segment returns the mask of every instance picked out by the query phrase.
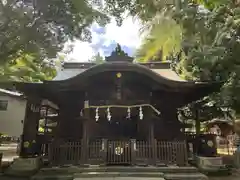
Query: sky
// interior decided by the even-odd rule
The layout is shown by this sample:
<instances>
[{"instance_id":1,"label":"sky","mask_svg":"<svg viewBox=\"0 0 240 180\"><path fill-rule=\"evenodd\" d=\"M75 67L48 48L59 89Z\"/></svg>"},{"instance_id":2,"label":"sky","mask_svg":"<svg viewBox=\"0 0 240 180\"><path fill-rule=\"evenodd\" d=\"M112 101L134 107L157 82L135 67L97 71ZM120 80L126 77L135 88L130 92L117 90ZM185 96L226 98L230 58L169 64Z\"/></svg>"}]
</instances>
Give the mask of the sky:
<instances>
[{"instance_id":1,"label":"sky","mask_svg":"<svg viewBox=\"0 0 240 180\"><path fill-rule=\"evenodd\" d=\"M115 21L113 19L110 24L106 25L105 27L101 27L97 24L93 24L91 28L92 34L92 43L78 41L74 42L74 47L72 52L68 55L68 59L75 62L83 62L88 61L91 57L99 52L102 56L108 56L115 48L117 43L119 43L124 51L129 54L127 55L133 56L135 51L137 47L139 47L141 39L140 37L139 30L141 26L139 21L135 20L134 21L132 17L127 17L123 22L122 26L120 27L117 26Z\"/></svg>"}]
</instances>

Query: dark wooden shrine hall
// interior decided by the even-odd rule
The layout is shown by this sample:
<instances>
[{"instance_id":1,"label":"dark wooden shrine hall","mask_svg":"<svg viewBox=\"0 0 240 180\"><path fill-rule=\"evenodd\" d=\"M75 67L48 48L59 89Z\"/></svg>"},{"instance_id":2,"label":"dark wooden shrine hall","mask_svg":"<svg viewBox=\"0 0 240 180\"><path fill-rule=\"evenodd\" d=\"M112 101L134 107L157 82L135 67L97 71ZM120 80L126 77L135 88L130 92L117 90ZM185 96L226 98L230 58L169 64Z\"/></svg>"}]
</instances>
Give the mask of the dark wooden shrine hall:
<instances>
[{"instance_id":1,"label":"dark wooden shrine hall","mask_svg":"<svg viewBox=\"0 0 240 180\"><path fill-rule=\"evenodd\" d=\"M202 83L184 81L171 71L169 63L146 63L140 64L133 62L132 58L123 53L119 54L116 49L111 56L106 58L106 62L101 64L85 63L65 63L62 69L54 80L41 83L14 83L16 89L24 93L28 99L22 142L21 156L26 157L32 156L36 154L41 155L47 155L51 163L55 164L76 163L81 164L90 163L120 164L118 163L135 164L144 162L148 164L164 163L185 164L187 151L184 132L180 130L184 127L178 119L177 113L177 109L191 102L199 99L215 91L219 90L221 84L210 82L200 82ZM56 114L55 118L56 124L52 131L45 130L43 135L38 133L39 120L45 118L47 122L48 119L48 109L55 109Z\"/></svg>"}]
</instances>

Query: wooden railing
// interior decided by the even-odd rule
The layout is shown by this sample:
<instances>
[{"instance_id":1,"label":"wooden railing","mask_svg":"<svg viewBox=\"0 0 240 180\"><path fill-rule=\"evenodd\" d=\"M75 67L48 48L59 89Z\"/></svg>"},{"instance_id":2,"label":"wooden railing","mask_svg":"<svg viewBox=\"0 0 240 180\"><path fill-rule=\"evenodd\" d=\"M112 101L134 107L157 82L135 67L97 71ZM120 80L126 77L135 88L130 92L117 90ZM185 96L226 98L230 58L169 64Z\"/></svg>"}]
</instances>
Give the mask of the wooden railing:
<instances>
[{"instance_id":1,"label":"wooden railing","mask_svg":"<svg viewBox=\"0 0 240 180\"><path fill-rule=\"evenodd\" d=\"M186 142L184 141L176 141L172 142L164 141L157 141L155 140L153 145L148 142L144 141L137 141L136 144L136 162L148 164L167 164L186 165L187 163L187 153Z\"/></svg>"},{"instance_id":2,"label":"wooden railing","mask_svg":"<svg viewBox=\"0 0 240 180\"><path fill-rule=\"evenodd\" d=\"M83 163L81 162L82 156L81 158L82 149L81 142L71 142L59 143L55 142L50 144L49 149L48 157L49 161L52 165L58 165L75 164L79 164Z\"/></svg>"},{"instance_id":3,"label":"wooden railing","mask_svg":"<svg viewBox=\"0 0 240 180\"><path fill-rule=\"evenodd\" d=\"M187 152L186 145L185 141L181 141L165 142L156 140L153 142L133 140L125 141L99 140L95 140L88 143L87 147L84 146L82 142L75 142L53 143L49 145L49 149L48 158L50 163L54 165L75 164L86 164L84 163L93 164L144 164L148 165L149 164L154 165L159 164L173 164L183 166L187 164Z\"/></svg>"},{"instance_id":4,"label":"wooden railing","mask_svg":"<svg viewBox=\"0 0 240 180\"><path fill-rule=\"evenodd\" d=\"M86 148L88 153L86 158L87 158L89 164L96 164L103 163L103 156L104 154L103 149L102 145L103 146L102 140L97 140L93 141L90 141L87 148Z\"/></svg>"},{"instance_id":5,"label":"wooden railing","mask_svg":"<svg viewBox=\"0 0 240 180\"><path fill-rule=\"evenodd\" d=\"M153 159L153 154L154 146L153 148L149 141L136 141L135 158L135 163L138 164L150 164L152 159Z\"/></svg>"},{"instance_id":6,"label":"wooden railing","mask_svg":"<svg viewBox=\"0 0 240 180\"><path fill-rule=\"evenodd\" d=\"M169 164L175 164L181 166L186 165L188 160L187 153L186 143L185 141L181 141L167 142L158 141L157 144L157 159L160 163Z\"/></svg>"}]
</instances>

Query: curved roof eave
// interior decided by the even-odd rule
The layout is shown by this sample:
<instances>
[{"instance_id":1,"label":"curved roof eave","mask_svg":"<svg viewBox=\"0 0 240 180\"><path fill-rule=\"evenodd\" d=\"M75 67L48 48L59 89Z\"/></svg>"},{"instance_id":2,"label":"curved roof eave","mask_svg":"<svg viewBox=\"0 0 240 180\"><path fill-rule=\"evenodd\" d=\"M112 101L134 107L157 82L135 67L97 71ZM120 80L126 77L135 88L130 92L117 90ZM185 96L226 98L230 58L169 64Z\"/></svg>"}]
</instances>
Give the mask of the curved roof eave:
<instances>
[{"instance_id":1,"label":"curved roof eave","mask_svg":"<svg viewBox=\"0 0 240 180\"><path fill-rule=\"evenodd\" d=\"M45 83L68 85L68 86L75 83L76 81L79 82L87 80L88 77L95 75L102 72L111 71L118 71L123 72L130 71L142 74L149 77L158 83L163 84L174 87L178 87L180 86L184 87L199 86L208 86L213 83L205 82L200 82L202 83L191 81L178 81L170 79L167 78L161 75L142 65L130 63L122 62L115 62L113 63L105 63L97 65L94 66L82 72L75 76L68 79L51 81L45 81Z\"/></svg>"}]
</instances>

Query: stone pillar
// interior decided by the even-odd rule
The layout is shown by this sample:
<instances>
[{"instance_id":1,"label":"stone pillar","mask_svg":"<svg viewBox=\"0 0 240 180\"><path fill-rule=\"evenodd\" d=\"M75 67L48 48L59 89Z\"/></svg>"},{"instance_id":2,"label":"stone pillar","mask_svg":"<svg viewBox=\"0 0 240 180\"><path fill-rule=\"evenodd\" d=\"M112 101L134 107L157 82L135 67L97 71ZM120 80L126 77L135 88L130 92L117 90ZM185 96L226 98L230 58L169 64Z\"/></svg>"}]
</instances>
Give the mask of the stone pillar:
<instances>
[{"instance_id":1,"label":"stone pillar","mask_svg":"<svg viewBox=\"0 0 240 180\"><path fill-rule=\"evenodd\" d=\"M23 157L33 157L35 153L36 141L38 130L38 126L40 118L40 114L41 100L33 98L28 98L27 101L26 109L25 114L23 130L23 134L21 139L21 143L20 156Z\"/></svg>"}]
</instances>

